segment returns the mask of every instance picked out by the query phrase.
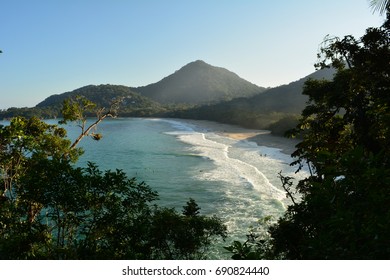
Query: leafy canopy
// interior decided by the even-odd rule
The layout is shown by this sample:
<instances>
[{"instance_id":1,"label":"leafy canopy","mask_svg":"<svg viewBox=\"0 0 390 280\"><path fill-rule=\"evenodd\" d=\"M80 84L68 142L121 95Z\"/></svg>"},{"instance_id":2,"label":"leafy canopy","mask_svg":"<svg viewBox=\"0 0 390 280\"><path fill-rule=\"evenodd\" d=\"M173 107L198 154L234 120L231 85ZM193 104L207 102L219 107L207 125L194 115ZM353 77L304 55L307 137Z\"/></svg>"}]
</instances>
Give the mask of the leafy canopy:
<instances>
[{"instance_id":1,"label":"leafy canopy","mask_svg":"<svg viewBox=\"0 0 390 280\"><path fill-rule=\"evenodd\" d=\"M389 16L387 21L381 28L367 28L365 35L358 39L348 35L343 38L329 38L325 41L320 53L318 67L333 67L338 70L332 81L316 80L307 81L303 93L309 97L309 101L293 134L300 135L302 139L293 155L297 158L296 163L300 168L307 166L311 175L298 183L297 191L302 200L289 206L284 216L279 219L277 223L268 226L270 236L257 238L255 243L235 244L228 249L235 253L234 257L245 258L256 253L258 257L297 259L390 259L390 212L388 208L390 201L390 42ZM284 186L289 186L289 180L283 180Z\"/></svg>"},{"instance_id":2,"label":"leafy canopy","mask_svg":"<svg viewBox=\"0 0 390 280\"><path fill-rule=\"evenodd\" d=\"M388 259L390 255L390 246L388 235L390 228L390 212L388 208L390 200L390 130L390 31L385 25L379 28L369 28L363 37L356 39L349 35L342 39L334 38L328 41L321 51L319 66L326 67L330 64L338 70L333 81L311 81L307 82L303 93L309 96L309 102L303 113L298 127L295 132L304 136L294 155L299 159L295 162L301 166L306 164L310 167L311 175L299 183L298 190L303 199L301 203L290 206L287 212L270 231L273 239L273 249L276 254L282 254L289 258L296 259Z\"/></svg>"},{"instance_id":3,"label":"leafy canopy","mask_svg":"<svg viewBox=\"0 0 390 280\"><path fill-rule=\"evenodd\" d=\"M73 144L66 136L66 130L56 125L48 124L36 118L14 117L8 126L0 126L0 183L5 186L0 191L0 258L5 259L190 259L206 258L207 249L215 238L226 238L226 228L218 218L199 215L200 208L192 198L184 208L183 215L172 209L161 208L153 204L158 197L157 193L144 183L138 183L135 178L130 178L121 170L101 172L93 162L83 169L72 165L83 151L76 147L84 136L94 136L91 132L105 117L114 116L115 109L113 105L108 111L97 109L97 119L91 126L86 126L85 110L95 106L87 100L81 97L64 103L64 122L76 121L81 129L80 135Z\"/></svg>"}]
</instances>

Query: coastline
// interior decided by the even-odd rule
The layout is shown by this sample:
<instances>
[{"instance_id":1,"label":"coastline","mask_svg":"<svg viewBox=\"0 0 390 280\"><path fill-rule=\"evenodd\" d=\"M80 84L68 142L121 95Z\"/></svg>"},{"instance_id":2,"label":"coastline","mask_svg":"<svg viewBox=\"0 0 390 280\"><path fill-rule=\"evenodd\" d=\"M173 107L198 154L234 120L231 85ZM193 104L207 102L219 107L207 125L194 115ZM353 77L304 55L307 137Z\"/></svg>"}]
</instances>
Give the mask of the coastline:
<instances>
[{"instance_id":1,"label":"coastline","mask_svg":"<svg viewBox=\"0 0 390 280\"><path fill-rule=\"evenodd\" d=\"M279 149L285 154L290 155L296 150L295 146L299 143L299 140L286 138L272 135L269 130L261 130L249 129L241 127L237 125L225 124L212 121L204 120L180 119L171 119L175 121L187 123L196 127L201 131L206 131L215 133L235 140L244 141L254 142L259 146L266 146L266 147Z\"/></svg>"}]
</instances>

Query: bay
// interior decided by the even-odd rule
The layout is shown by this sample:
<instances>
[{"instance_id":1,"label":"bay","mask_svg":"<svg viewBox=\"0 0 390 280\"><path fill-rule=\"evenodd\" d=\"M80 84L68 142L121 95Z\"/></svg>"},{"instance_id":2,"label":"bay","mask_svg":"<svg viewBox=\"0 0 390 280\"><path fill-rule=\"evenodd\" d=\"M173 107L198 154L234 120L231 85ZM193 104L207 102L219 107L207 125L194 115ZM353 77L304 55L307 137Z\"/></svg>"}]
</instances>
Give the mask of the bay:
<instances>
[{"instance_id":1,"label":"bay","mask_svg":"<svg viewBox=\"0 0 390 280\"><path fill-rule=\"evenodd\" d=\"M277 174L281 171L286 176L294 177L296 182L309 174L305 171L295 174L296 168L288 165L294 160L280 148L275 148L273 140L283 140L274 138L261 144L248 140L234 139L221 132L219 123L166 119L120 118L104 120L98 127L98 132L104 135L99 142L87 137L81 141L80 145L85 151L76 165L83 167L90 161L96 163L101 170L109 170L122 169L130 178L136 177L139 182L143 181L159 194L158 205L168 207L174 207L180 212L189 198L194 198L201 208L201 214L219 216L227 226L229 236L227 240L214 243L208 257L212 259L230 259L230 254L222 247L230 245L233 240L245 241L249 227L257 225L258 219L271 215L275 220L282 215L290 202L286 197ZM75 139L80 132L80 128L70 123L66 128L71 139ZM287 151L292 149L293 143L282 141ZM49 120L51 124L56 124L57 120Z\"/></svg>"},{"instance_id":2,"label":"bay","mask_svg":"<svg viewBox=\"0 0 390 280\"><path fill-rule=\"evenodd\" d=\"M175 207L179 212L191 196L201 208L201 215L215 215L221 218L228 228L229 236L225 242L221 241L214 245L209 255L210 259L225 259L231 256L222 248L229 245L234 240L244 241L249 228L257 224L258 219L271 215L276 219L283 214L289 202L281 186L280 180L277 175L280 170L285 175L294 177L298 180L307 175L304 171L295 175L296 168L289 165L293 159L279 149L259 145L252 141L232 139L199 124L182 120L158 119L125 118L106 120L99 125L98 131L103 134L103 139L97 142L89 138L82 141L80 146L86 151L77 164L85 166L88 161L97 163L102 170L122 169L130 177L136 177L138 181L143 181L159 193L159 205L167 207ZM77 127L67 127L71 137L77 135Z\"/></svg>"}]
</instances>

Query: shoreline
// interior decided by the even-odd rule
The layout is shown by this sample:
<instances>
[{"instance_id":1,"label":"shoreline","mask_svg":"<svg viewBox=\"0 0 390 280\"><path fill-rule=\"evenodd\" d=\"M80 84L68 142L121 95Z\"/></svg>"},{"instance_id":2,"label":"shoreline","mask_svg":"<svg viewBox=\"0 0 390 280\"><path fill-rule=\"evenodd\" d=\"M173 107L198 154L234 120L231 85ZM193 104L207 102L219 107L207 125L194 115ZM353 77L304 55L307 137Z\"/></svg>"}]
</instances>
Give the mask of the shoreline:
<instances>
[{"instance_id":1,"label":"shoreline","mask_svg":"<svg viewBox=\"0 0 390 280\"><path fill-rule=\"evenodd\" d=\"M292 139L279 136L272 135L270 131L266 130L262 130L250 129L242 127L237 125L220 123L215 121L203 120L186 119L174 118L143 118L146 119L163 119L175 121L189 124L196 127L200 131L212 132L222 136L230 138L239 141L244 141L253 142L260 146L279 149L281 152L290 156L296 150L296 146L300 141L296 139Z\"/></svg>"},{"instance_id":2,"label":"shoreline","mask_svg":"<svg viewBox=\"0 0 390 280\"><path fill-rule=\"evenodd\" d=\"M187 123L196 127L201 131L213 132L219 135L227 137L235 140L242 141L247 141L256 143L259 146L263 146L271 148L275 148L280 150L285 154L290 155L296 150L296 146L299 142L299 140L281 137L272 135L270 131L266 130L262 130L250 129L244 128L237 125L225 124L213 121L203 120L181 119L174 118L170 120Z\"/></svg>"}]
</instances>

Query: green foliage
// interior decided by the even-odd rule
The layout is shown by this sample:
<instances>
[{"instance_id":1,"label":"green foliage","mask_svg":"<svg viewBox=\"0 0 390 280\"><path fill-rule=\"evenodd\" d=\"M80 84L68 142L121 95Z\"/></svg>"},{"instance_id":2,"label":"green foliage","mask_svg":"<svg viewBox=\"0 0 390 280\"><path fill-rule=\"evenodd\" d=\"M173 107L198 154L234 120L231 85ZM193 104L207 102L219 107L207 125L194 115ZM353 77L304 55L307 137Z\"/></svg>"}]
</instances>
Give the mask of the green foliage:
<instances>
[{"instance_id":1,"label":"green foliage","mask_svg":"<svg viewBox=\"0 0 390 280\"><path fill-rule=\"evenodd\" d=\"M29 172L24 175L15 191L17 201L13 204L7 197L1 206L2 215L0 219L0 254L2 258L23 259L146 259L154 258L163 259L193 259L204 258L207 249L216 236L226 237L226 228L218 218L195 215L191 216L180 215L173 209L160 208L151 204L157 197L157 193L144 183L137 183L135 179L129 179L121 170L101 172L94 164L90 163L87 168L75 168L65 161L42 160Z\"/></svg>"},{"instance_id":2,"label":"green foliage","mask_svg":"<svg viewBox=\"0 0 390 280\"><path fill-rule=\"evenodd\" d=\"M268 89L252 97L240 98L236 98L230 101L226 101L215 104L215 103L207 105L190 107L184 108L176 107L175 110L166 116L170 117L209 120L223 123L239 125L247 128L258 129L270 129L274 135L284 135L286 131L294 128L296 123L295 118L303 109L308 98L302 94L302 89L305 81L310 78L327 79L331 79L335 71L333 68L320 70L304 78L294 82L274 88Z\"/></svg>"},{"instance_id":3,"label":"green foliage","mask_svg":"<svg viewBox=\"0 0 390 280\"><path fill-rule=\"evenodd\" d=\"M62 123L66 124L68 121L73 122L71 121L76 121L80 123L85 122L87 113L92 113L92 110L96 108L96 104L92 102L86 98L82 96L76 96L74 99L70 98L64 100L62 109L61 111L63 119Z\"/></svg>"},{"instance_id":4,"label":"green foliage","mask_svg":"<svg viewBox=\"0 0 390 280\"><path fill-rule=\"evenodd\" d=\"M77 146L80 141L86 136L90 136L93 140L99 141L103 136L99 133L92 132L97 129L97 125L107 117L116 118L119 109L122 102L123 102L123 98L113 99L110 104L108 109L104 108L105 107L96 109L97 105L83 96L76 96L75 99L71 98L64 100L62 109L61 111L63 118L59 123L61 124L65 124L69 122L76 122L81 129L81 133L70 147L72 149ZM87 127L87 118L88 114L94 111L97 119L91 124Z\"/></svg>"},{"instance_id":5,"label":"green foliage","mask_svg":"<svg viewBox=\"0 0 390 280\"><path fill-rule=\"evenodd\" d=\"M200 209L194 200L191 199L184 208L183 215L178 214L174 209L170 209L164 208L156 210L153 219L152 226L152 230L154 234L151 239L151 245L154 249L153 256L154 259L205 259L208 249L212 243L218 236L224 239L227 237L226 228L222 223L220 219L215 216L209 217L199 215Z\"/></svg>"},{"instance_id":6,"label":"green foliage","mask_svg":"<svg viewBox=\"0 0 390 280\"><path fill-rule=\"evenodd\" d=\"M382 14L385 13L390 7L390 1L388 0L370 0L370 5L374 12L375 11L380 11L378 12Z\"/></svg>"},{"instance_id":7,"label":"green foliage","mask_svg":"<svg viewBox=\"0 0 390 280\"><path fill-rule=\"evenodd\" d=\"M364 149L360 147L345 153L340 158L340 166L334 167L327 165L322 169L323 176L312 176L302 183L301 192L304 196L302 203L290 206L286 214L275 227L271 228L270 233L274 239L273 248L276 252L285 253L287 258L292 259L388 259L390 255L388 233L390 229L388 203L390 202L389 185L390 174L389 167L383 164L383 155L364 156Z\"/></svg>"},{"instance_id":8,"label":"green foliage","mask_svg":"<svg viewBox=\"0 0 390 280\"><path fill-rule=\"evenodd\" d=\"M299 182L296 189L299 194L299 201L295 200L290 177L280 176L284 188L292 201L285 214L275 224L263 225L260 231L266 231L269 235L257 242L253 242L250 234L246 243L234 242L228 249L235 259L257 258L316 259L390 259L390 241L388 237L390 230L390 212L388 208L390 201L390 79L390 25L390 18L381 28L369 28L360 40L348 35L342 39L336 38L326 39L319 55L318 67L333 67L338 69L333 81L317 80L306 81L303 93L308 96L309 101L293 134L303 137L294 154L299 169L307 165L311 174L307 178Z\"/></svg>"},{"instance_id":9,"label":"green foliage","mask_svg":"<svg viewBox=\"0 0 390 280\"><path fill-rule=\"evenodd\" d=\"M5 196L8 191L10 196L12 194L11 190L14 182L30 167L32 163L40 159L45 158L59 159L66 153L71 161L76 161L82 150L69 148L70 142L66 137L66 132L64 129L54 125L50 125L43 122L36 118L27 119L22 117L16 117L11 120L10 125L0 127L0 168L1 182L5 185L0 194Z\"/></svg>"},{"instance_id":10,"label":"green foliage","mask_svg":"<svg viewBox=\"0 0 390 280\"><path fill-rule=\"evenodd\" d=\"M29 119L18 117L11 120L10 125L0 127L0 181L4 186L0 194L0 258L5 259L148 259L153 258L164 259L168 258L183 259L204 258L207 250L213 240L219 236L226 238L226 228L218 218L199 215L200 208L192 198L184 208L183 216L172 209L161 208L151 204L158 198L157 193L144 183L138 183L134 178L130 179L121 170L101 172L95 164L90 163L84 168L77 168L71 163L82 153L66 137L66 130L55 125L50 125L36 118ZM75 120L83 116L83 111L71 104L68 119ZM77 118L73 118L74 111L78 112Z\"/></svg>"},{"instance_id":11,"label":"green foliage","mask_svg":"<svg viewBox=\"0 0 390 280\"><path fill-rule=\"evenodd\" d=\"M328 79L333 75L335 69L322 69L302 79L292 83L274 88L266 89L251 84L225 69L211 66L201 61L196 61L185 66L175 73L157 83L143 87L135 88L113 85L86 86L73 91L51 96L33 108L10 108L6 110L0 111L0 118L8 118L19 115L27 117L36 116L42 118L54 118L61 117L61 111L64 100L70 99L75 101L79 95L91 101L99 108L109 108L114 100L119 98L123 101L117 112L121 117L168 117L202 119L240 125L248 128L265 129L289 115L299 114L304 107L307 97L301 94L304 82L308 77ZM87 117L95 116L95 111L84 111ZM278 127L273 126L276 134L283 134ZM73 101L72 106L77 105Z\"/></svg>"},{"instance_id":12,"label":"green foliage","mask_svg":"<svg viewBox=\"0 0 390 280\"><path fill-rule=\"evenodd\" d=\"M143 183L138 184L134 179L128 179L122 171L107 171L102 174L93 163L84 169L72 167L67 161L47 160L40 161L23 176L18 184L14 195L17 199L13 203L6 197L6 205L2 205L1 211L12 214L13 221L2 221L0 248L2 258L21 259L27 258L62 259L98 259L143 258L148 256L148 248L143 248L145 235L144 228L151 216L151 210L148 203L156 199L157 194ZM19 211L16 216L13 207ZM13 248L21 249L16 252Z\"/></svg>"},{"instance_id":13,"label":"green foliage","mask_svg":"<svg viewBox=\"0 0 390 280\"><path fill-rule=\"evenodd\" d=\"M191 199L187 202L186 206L183 207L183 211L182 212L184 216L191 217L197 216L199 214L200 208L197 204L194 199L190 198Z\"/></svg>"},{"instance_id":14,"label":"green foliage","mask_svg":"<svg viewBox=\"0 0 390 280\"><path fill-rule=\"evenodd\" d=\"M73 91L51 96L47 98L36 106L31 108L9 108L6 110L0 110L0 119L7 118L11 118L17 116L22 116L29 118L33 116L46 119L61 117L64 103L67 102L68 110L64 114L77 111L76 105L80 108L84 108L83 114L87 117L96 117L96 108L110 108L115 100L121 100L121 105L116 112L123 117L144 117L162 115L168 111L174 109L169 105L162 105L152 100L137 93L130 87L114 85L91 85L77 89ZM83 97L90 104L82 104ZM93 102L95 109L91 108Z\"/></svg>"},{"instance_id":15,"label":"green foliage","mask_svg":"<svg viewBox=\"0 0 390 280\"><path fill-rule=\"evenodd\" d=\"M270 216L259 219L257 227L251 227L249 230L246 241L243 243L239 241L235 241L229 246L224 248L232 254L232 259L237 260L247 260L266 259L275 258L272 247L272 238L268 231L269 228L274 222Z\"/></svg>"},{"instance_id":16,"label":"green foliage","mask_svg":"<svg viewBox=\"0 0 390 280\"><path fill-rule=\"evenodd\" d=\"M358 40L350 36L340 39L336 38L328 39L319 56L319 67L325 67L330 64L339 70L332 81L322 81L310 80L305 85L304 92L309 98L309 102L294 133L302 135L303 139L294 155L299 166L308 165L311 173L309 177L299 182L297 189L301 196L301 202L290 205L286 213L277 223L269 228L272 246L269 251L274 257L281 256L290 259L388 259L390 255L390 242L388 236L390 229L390 212L388 208L390 200L390 151L389 147L390 107L390 72L388 61L390 61L390 31L385 25L380 28L369 28L364 36ZM284 183L289 184L288 177Z\"/></svg>"},{"instance_id":17,"label":"green foliage","mask_svg":"<svg viewBox=\"0 0 390 280\"><path fill-rule=\"evenodd\" d=\"M174 73L156 83L134 89L135 91L140 93L144 96L148 97L163 104L176 103L190 104L195 105L215 103L241 97L249 97L264 91L264 88L259 87L241 78L235 74L223 68L212 66L202 61L198 60L190 63L184 66Z\"/></svg>"},{"instance_id":18,"label":"green foliage","mask_svg":"<svg viewBox=\"0 0 390 280\"><path fill-rule=\"evenodd\" d=\"M299 119L298 115L295 115L289 114L270 124L267 128L267 129L271 131L273 135L282 136L286 136L290 130L291 130L296 127L299 121Z\"/></svg>"}]
</instances>

